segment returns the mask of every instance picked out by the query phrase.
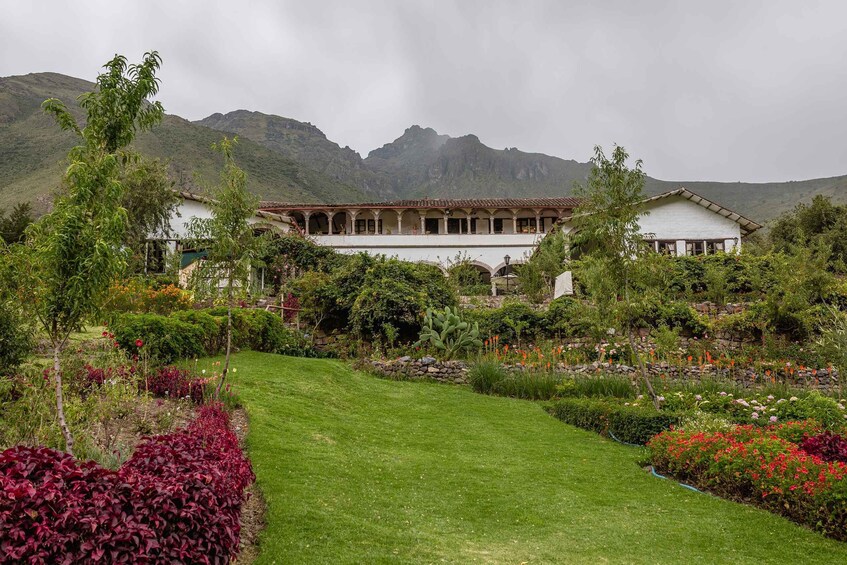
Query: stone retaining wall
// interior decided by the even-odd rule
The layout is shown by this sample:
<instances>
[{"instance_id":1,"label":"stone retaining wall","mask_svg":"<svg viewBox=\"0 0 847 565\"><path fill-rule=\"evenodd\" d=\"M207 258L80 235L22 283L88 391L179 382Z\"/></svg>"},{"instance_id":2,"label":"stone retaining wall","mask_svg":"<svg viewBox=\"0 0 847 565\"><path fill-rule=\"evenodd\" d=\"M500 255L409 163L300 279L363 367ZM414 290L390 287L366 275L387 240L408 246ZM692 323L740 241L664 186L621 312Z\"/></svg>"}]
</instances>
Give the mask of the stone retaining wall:
<instances>
[{"instance_id":1,"label":"stone retaining wall","mask_svg":"<svg viewBox=\"0 0 847 565\"><path fill-rule=\"evenodd\" d=\"M439 361L431 357L426 357L414 360L409 357L402 357L395 360L365 360L366 368L390 378L399 379L429 379L452 384L467 384L468 365L462 361Z\"/></svg>"},{"instance_id":2,"label":"stone retaining wall","mask_svg":"<svg viewBox=\"0 0 847 565\"><path fill-rule=\"evenodd\" d=\"M387 377L397 379L430 379L445 383L460 384L468 384L468 364L463 361L439 361L431 357L416 359L403 357L395 360L370 360L364 361L366 368ZM677 366L664 363L646 363L648 373L654 378L664 378L680 381L697 381L705 379L732 380L743 386L753 386L764 384L762 375L756 375L752 369L741 369L719 368L713 365L693 366ZM595 364L567 365L560 363L553 368L555 372L563 374L590 375L599 373L623 375L628 376L634 380L639 378L640 372L638 368L620 364ZM838 386L838 371L835 369L795 370L790 383L810 388L828 389ZM520 372L528 369L520 365L503 365L507 371ZM774 377L778 382L782 382L784 375Z\"/></svg>"}]
</instances>

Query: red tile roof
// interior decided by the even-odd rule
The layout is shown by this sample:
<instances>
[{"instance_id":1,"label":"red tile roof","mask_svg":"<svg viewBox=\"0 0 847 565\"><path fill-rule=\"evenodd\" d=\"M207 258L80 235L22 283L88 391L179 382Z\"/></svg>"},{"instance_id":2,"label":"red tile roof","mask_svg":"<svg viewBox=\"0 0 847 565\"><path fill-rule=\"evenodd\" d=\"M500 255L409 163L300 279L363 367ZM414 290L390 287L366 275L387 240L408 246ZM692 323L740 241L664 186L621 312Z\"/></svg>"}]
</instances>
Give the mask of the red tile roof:
<instances>
[{"instance_id":1,"label":"red tile roof","mask_svg":"<svg viewBox=\"0 0 847 565\"><path fill-rule=\"evenodd\" d=\"M427 199L390 201L367 203L335 204L295 204L275 202L262 202L261 209L271 211L346 209L378 208L385 209L513 209L534 208L573 209L580 203L579 198L563 197L561 198L513 198L455 199Z\"/></svg>"}]
</instances>

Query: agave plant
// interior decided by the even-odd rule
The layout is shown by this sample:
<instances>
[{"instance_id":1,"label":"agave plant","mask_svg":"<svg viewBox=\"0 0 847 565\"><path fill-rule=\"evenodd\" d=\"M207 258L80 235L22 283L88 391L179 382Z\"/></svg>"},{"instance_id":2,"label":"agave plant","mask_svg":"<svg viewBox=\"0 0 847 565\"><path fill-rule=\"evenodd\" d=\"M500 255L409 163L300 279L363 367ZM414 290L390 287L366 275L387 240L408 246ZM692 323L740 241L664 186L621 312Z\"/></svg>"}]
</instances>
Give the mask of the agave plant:
<instances>
[{"instance_id":1,"label":"agave plant","mask_svg":"<svg viewBox=\"0 0 847 565\"><path fill-rule=\"evenodd\" d=\"M478 349L482 347L482 341L479 337L478 322L471 325L460 318L458 308L452 308L448 306L443 310L427 310L421 332L415 346L422 346L429 344L442 353L445 360L450 360L461 353Z\"/></svg>"}]
</instances>

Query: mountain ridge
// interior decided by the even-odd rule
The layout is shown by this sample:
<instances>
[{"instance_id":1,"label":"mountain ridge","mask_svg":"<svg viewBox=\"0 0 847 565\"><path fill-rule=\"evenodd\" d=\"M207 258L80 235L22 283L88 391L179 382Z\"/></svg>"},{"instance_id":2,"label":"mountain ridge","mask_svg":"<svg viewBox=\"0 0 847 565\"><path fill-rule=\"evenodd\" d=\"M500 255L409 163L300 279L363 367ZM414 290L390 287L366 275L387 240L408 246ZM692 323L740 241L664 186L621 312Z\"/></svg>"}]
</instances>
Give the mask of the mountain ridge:
<instances>
[{"instance_id":1,"label":"mountain ridge","mask_svg":"<svg viewBox=\"0 0 847 565\"><path fill-rule=\"evenodd\" d=\"M138 136L135 147L149 156L169 159L172 175L179 187L202 192L209 181L215 182L220 170L220 159L209 147L224 134L239 135L240 141L235 158L248 173L249 188L263 199L281 202L327 203L439 198L561 197L572 195L574 183L584 183L593 165L545 154L525 152L515 148L493 149L472 133L454 138L418 124L408 127L398 138L368 152L367 157L328 138L316 125L276 115L242 109L190 121L168 114L159 126ZM61 131L40 109L41 101L52 96L63 100L77 116L83 115L74 101L78 95L93 88L94 83L56 73L35 73L0 78L0 207L33 198L44 207L59 183L66 152L74 143L73 135ZM820 193L847 202L847 175L809 180L761 183L693 181L669 181L645 177L645 193L649 195L684 187L758 221L767 221Z\"/></svg>"}]
</instances>

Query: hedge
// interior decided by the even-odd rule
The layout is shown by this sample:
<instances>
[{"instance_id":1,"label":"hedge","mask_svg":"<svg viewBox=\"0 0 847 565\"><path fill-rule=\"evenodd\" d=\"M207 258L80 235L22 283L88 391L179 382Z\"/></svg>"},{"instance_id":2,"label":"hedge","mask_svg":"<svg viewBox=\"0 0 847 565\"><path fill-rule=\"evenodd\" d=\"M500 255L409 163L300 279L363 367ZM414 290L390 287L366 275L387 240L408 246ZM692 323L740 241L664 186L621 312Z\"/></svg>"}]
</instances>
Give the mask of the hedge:
<instances>
[{"instance_id":1,"label":"hedge","mask_svg":"<svg viewBox=\"0 0 847 565\"><path fill-rule=\"evenodd\" d=\"M144 342L145 351L152 357L165 364L182 359L216 355L224 350L226 343L226 308L180 312L167 316L151 314L123 314L116 317L111 329L119 345L130 353L138 353L136 341L140 339ZM315 352L307 345L297 333L287 328L279 317L263 310L235 308L232 313L233 334L232 343L233 350L250 349L263 352L301 356L314 356Z\"/></svg>"},{"instance_id":2,"label":"hedge","mask_svg":"<svg viewBox=\"0 0 847 565\"><path fill-rule=\"evenodd\" d=\"M249 462L244 456L230 427L227 414L216 406L199 408L198 416L187 428L168 435L151 437L138 446L132 457L117 472L105 469L92 462L79 462L69 455L52 449L19 446L0 453L0 564L25 562L40 563L142 562L191 563L228 563L239 549L240 515L246 487L255 479Z\"/></svg>"},{"instance_id":3,"label":"hedge","mask_svg":"<svg viewBox=\"0 0 847 565\"><path fill-rule=\"evenodd\" d=\"M145 350L150 356L163 363L169 363L182 358L191 358L204 356L207 352L204 346L209 338L201 326L171 317L153 314L123 314L115 317L111 329L117 343L124 349L132 354L138 353L137 340L141 340L144 344Z\"/></svg>"},{"instance_id":4,"label":"hedge","mask_svg":"<svg viewBox=\"0 0 847 565\"><path fill-rule=\"evenodd\" d=\"M566 398L556 402L549 409L554 416L566 423L605 435L612 435L620 441L640 445L646 444L652 437L677 425L682 421L684 413L659 411L646 407L628 406L591 398Z\"/></svg>"}]
</instances>

